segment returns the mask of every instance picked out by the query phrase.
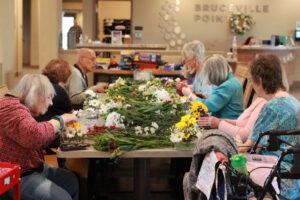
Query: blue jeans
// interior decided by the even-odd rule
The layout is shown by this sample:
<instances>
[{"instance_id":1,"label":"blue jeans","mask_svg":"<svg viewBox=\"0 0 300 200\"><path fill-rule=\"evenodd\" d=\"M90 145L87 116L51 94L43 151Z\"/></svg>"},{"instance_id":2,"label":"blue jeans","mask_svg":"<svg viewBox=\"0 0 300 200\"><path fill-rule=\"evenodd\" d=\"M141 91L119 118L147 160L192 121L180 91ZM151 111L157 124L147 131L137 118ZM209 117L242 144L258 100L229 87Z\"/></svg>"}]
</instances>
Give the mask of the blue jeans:
<instances>
[{"instance_id":1,"label":"blue jeans","mask_svg":"<svg viewBox=\"0 0 300 200\"><path fill-rule=\"evenodd\" d=\"M78 200L79 192L79 186L77 178L72 172L65 169L59 168L49 165L45 163L43 171L41 173L35 172L29 175L22 177L21 182L21 199L24 200Z\"/></svg>"}]
</instances>

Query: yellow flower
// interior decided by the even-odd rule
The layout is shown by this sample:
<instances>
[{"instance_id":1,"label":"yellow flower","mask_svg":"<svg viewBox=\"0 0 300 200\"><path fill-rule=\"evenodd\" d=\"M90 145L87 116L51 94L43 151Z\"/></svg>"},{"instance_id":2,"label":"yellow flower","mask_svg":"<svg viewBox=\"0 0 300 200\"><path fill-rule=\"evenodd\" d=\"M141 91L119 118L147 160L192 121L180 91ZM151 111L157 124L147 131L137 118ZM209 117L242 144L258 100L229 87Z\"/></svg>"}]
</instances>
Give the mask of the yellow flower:
<instances>
[{"instance_id":1,"label":"yellow flower","mask_svg":"<svg viewBox=\"0 0 300 200\"><path fill-rule=\"evenodd\" d=\"M125 98L122 96L117 96L117 100L118 99L124 100Z\"/></svg>"},{"instance_id":2,"label":"yellow flower","mask_svg":"<svg viewBox=\"0 0 300 200\"><path fill-rule=\"evenodd\" d=\"M190 118L190 115L186 115L181 117L181 122L188 122Z\"/></svg>"},{"instance_id":3,"label":"yellow flower","mask_svg":"<svg viewBox=\"0 0 300 200\"><path fill-rule=\"evenodd\" d=\"M208 109L207 106L200 101L194 101L196 102L191 102L191 107L189 111L191 113L193 113L193 114L194 118L196 114L194 114L194 113L198 112L196 113L199 113L199 117L200 117L200 113L199 112L203 111L203 112L207 114L208 113Z\"/></svg>"},{"instance_id":4,"label":"yellow flower","mask_svg":"<svg viewBox=\"0 0 300 200\"><path fill-rule=\"evenodd\" d=\"M186 140L188 140L191 135L188 133L183 133L182 138Z\"/></svg>"},{"instance_id":5,"label":"yellow flower","mask_svg":"<svg viewBox=\"0 0 300 200\"><path fill-rule=\"evenodd\" d=\"M190 126L195 124L197 120L195 120L197 119L193 117L189 119L188 124Z\"/></svg>"},{"instance_id":6,"label":"yellow flower","mask_svg":"<svg viewBox=\"0 0 300 200\"><path fill-rule=\"evenodd\" d=\"M181 122L176 123L175 127L176 126L178 128L182 128L182 129L187 127L187 123L181 121Z\"/></svg>"},{"instance_id":7,"label":"yellow flower","mask_svg":"<svg viewBox=\"0 0 300 200\"><path fill-rule=\"evenodd\" d=\"M193 112L192 114L194 118L199 118L200 117L200 113L198 112Z\"/></svg>"},{"instance_id":8,"label":"yellow flower","mask_svg":"<svg viewBox=\"0 0 300 200\"><path fill-rule=\"evenodd\" d=\"M73 123L73 127L77 130L82 127L82 124L77 123Z\"/></svg>"}]
</instances>

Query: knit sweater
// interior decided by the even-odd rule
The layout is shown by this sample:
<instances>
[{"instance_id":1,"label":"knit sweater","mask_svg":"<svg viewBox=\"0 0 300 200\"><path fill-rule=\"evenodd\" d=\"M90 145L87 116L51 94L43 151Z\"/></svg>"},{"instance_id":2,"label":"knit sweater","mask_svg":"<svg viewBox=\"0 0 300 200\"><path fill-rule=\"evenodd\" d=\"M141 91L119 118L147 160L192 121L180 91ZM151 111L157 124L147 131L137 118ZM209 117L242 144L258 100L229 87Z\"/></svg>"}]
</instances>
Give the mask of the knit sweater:
<instances>
[{"instance_id":1,"label":"knit sweater","mask_svg":"<svg viewBox=\"0 0 300 200\"><path fill-rule=\"evenodd\" d=\"M49 122L44 122L38 123L32 116L28 108L20 102L18 98L10 96L5 97L0 99L0 162L7 162L15 164L19 164L21 167L21 173L34 169L43 167L44 159L43 155L42 148L48 146L51 141L55 139L55 135L54 128Z\"/></svg>"}]
</instances>

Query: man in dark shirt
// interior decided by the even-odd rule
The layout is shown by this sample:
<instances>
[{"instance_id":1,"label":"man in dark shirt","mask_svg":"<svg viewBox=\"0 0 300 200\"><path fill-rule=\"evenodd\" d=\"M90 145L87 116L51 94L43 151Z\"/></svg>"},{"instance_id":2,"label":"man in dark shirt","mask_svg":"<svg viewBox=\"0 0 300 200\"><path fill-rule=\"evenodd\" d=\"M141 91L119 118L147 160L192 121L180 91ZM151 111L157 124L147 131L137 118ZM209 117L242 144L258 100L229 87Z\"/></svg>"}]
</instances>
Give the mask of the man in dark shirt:
<instances>
[{"instance_id":1,"label":"man in dark shirt","mask_svg":"<svg viewBox=\"0 0 300 200\"><path fill-rule=\"evenodd\" d=\"M74 21L74 25L69 29L68 34L68 47L69 49L76 48L76 43L77 45L80 41L80 37L82 33L82 30L80 26L79 26L77 21L75 19Z\"/></svg>"}]
</instances>

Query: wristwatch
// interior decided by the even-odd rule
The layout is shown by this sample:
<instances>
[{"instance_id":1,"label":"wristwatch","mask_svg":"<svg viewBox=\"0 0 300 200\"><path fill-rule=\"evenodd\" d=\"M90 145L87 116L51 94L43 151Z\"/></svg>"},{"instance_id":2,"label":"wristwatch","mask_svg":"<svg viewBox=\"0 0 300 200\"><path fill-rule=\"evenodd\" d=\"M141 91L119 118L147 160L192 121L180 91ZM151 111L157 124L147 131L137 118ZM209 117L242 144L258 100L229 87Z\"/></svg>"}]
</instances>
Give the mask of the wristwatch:
<instances>
[{"instance_id":1,"label":"wristwatch","mask_svg":"<svg viewBox=\"0 0 300 200\"><path fill-rule=\"evenodd\" d=\"M53 119L55 119L59 121L60 122L60 126L59 131L62 132L64 131L64 125L65 123L63 118L59 115L55 115L54 117L53 115Z\"/></svg>"}]
</instances>

